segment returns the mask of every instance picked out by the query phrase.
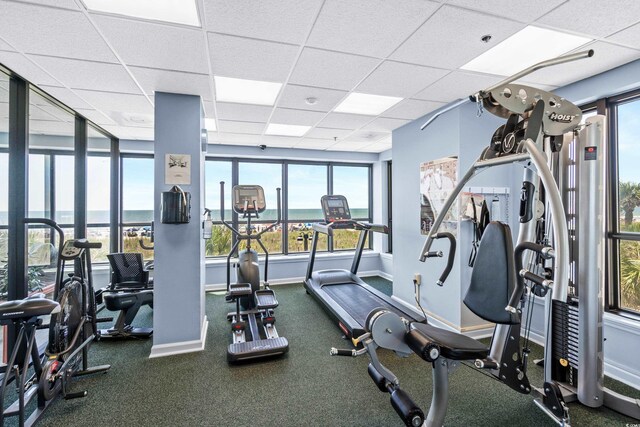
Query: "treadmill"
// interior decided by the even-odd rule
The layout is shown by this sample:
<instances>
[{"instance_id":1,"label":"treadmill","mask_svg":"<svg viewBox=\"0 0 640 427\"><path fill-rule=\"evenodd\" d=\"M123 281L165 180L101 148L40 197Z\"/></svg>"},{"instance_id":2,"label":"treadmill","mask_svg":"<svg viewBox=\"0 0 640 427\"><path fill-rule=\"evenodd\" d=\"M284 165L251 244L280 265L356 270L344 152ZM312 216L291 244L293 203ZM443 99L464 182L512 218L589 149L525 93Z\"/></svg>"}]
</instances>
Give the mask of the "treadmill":
<instances>
[{"instance_id":1,"label":"treadmill","mask_svg":"<svg viewBox=\"0 0 640 427\"><path fill-rule=\"evenodd\" d=\"M391 311L411 322L426 322L424 317L410 312L408 308L404 307L390 297L367 284L357 276L357 272L367 237L370 231L388 234L388 226L373 224L352 220L347 200L343 195L326 195L321 198L322 208L325 222L313 224L312 246L304 285L307 293L312 295L338 323L339 327L348 339L358 337L364 334L367 317L372 310L379 308ZM335 229L350 229L360 230L359 238L350 270L337 269L313 271L319 233L325 234L331 237Z\"/></svg>"}]
</instances>

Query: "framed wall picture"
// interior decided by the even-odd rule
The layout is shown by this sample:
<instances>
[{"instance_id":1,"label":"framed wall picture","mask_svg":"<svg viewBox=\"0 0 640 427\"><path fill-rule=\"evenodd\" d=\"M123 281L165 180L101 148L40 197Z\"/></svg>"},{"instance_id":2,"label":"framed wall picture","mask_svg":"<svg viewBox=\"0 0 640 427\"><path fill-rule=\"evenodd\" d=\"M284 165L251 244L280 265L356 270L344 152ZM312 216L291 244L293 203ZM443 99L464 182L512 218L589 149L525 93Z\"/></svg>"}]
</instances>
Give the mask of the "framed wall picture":
<instances>
[{"instance_id":1,"label":"framed wall picture","mask_svg":"<svg viewBox=\"0 0 640 427\"><path fill-rule=\"evenodd\" d=\"M165 184L170 185L191 185L191 155L183 154L165 154Z\"/></svg>"},{"instance_id":2,"label":"framed wall picture","mask_svg":"<svg viewBox=\"0 0 640 427\"><path fill-rule=\"evenodd\" d=\"M457 184L457 167L458 161L457 157L448 157L420 164L420 193L421 201L420 224L421 234L429 234L432 226L436 218L450 194ZM455 235L457 230L458 208L457 203L454 203L444 220L439 230L441 232L448 231Z\"/></svg>"}]
</instances>

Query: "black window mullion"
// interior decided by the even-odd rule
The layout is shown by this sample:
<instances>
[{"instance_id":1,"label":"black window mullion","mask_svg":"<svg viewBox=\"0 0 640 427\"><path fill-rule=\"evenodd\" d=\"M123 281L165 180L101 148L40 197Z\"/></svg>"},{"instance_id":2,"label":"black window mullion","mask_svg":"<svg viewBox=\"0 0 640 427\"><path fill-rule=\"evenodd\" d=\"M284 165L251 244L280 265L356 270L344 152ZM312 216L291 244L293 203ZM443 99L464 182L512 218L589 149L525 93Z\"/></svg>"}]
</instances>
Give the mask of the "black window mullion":
<instances>
[{"instance_id":1,"label":"black window mullion","mask_svg":"<svg viewBox=\"0 0 640 427\"><path fill-rule=\"evenodd\" d=\"M232 187L227 191L231 191L234 186L238 185L239 181L239 162L237 158L232 161ZM231 205L232 224L235 229L239 231L239 222L238 215L235 211ZM234 232L232 235L232 242L231 240L232 248L235 244L237 239Z\"/></svg>"},{"instance_id":2,"label":"black window mullion","mask_svg":"<svg viewBox=\"0 0 640 427\"><path fill-rule=\"evenodd\" d=\"M119 140L116 138L111 138L110 145L110 186L111 190L110 199L110 222L109 226L110 230L110 252L114 253L119 252L121 236L119 229L121 218L120 214L121 210L122 193L121 178L121 160L119 146Z\"/></svg>"},{"instance_id":3,"label":"black window mullion","mask_svg":"<svg viewBox=\"0 0 640 427\"><path fill-rule=\"evenodd\" d=\"M45 188L44 197L45 217L50 218L55 221L56 220L55 189L55 169L56 155L44 155L44 162L45 171L44 176L44 190Z\"/></svg>"},{"instance_id":4,"label":"black window mullion","mask_svg":"<svg viewBox=\"0 0 640 427\"><path fill-rule=\"evenodd\" d=\"M333 195L333 164L329 162L328 166L327 175L327 194L329 195ZM334 251L333 242L333 236L328 235L327 238L327 251L331 253L332 252Z\"/></svg>"}]
</instances>

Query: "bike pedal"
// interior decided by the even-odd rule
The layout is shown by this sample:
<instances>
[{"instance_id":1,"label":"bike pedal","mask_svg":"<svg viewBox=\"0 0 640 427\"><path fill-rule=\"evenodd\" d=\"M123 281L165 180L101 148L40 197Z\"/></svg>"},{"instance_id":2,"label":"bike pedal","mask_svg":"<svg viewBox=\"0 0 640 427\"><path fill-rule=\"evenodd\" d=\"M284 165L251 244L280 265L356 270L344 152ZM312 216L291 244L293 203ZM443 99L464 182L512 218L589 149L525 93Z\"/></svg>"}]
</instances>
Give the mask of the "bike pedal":
<instances>
[{"instance_id":1,"label":"bike pedal","mask_svg":"<svg viewBox=\"0 0 640 427\"><path fill-rule=\"evenodd\" d=\"M82 391L80 392L72 393L68 393L64 396L65 400L69 400L73 399L86 397L88 393L86 392L88 391Z\"/></svg>"}]
</instances>

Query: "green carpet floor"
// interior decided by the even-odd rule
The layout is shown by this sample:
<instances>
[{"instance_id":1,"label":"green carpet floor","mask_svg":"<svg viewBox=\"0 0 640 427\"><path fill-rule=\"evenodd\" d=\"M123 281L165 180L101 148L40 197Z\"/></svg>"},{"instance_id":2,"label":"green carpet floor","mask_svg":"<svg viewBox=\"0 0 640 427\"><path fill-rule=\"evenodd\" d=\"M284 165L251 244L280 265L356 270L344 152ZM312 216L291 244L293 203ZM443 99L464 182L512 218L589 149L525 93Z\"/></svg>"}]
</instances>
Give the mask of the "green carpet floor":
<instances>
[{"instance_id":1,"label":"green carpet floor","mask_svg":"<svg viewBox=\"0 0 640 427\"><path fill-rule=\"evenodd\" d=\"M148 359L152 341L98 342L91 349L92 364L110 363L113 369L109 373L79 380L74 383L74 390L88 389L89 395L83 399L55 402L42 419L42 426L283 426L398 426L402 424L389 403L388 394L379 392L367 374L368 357L342 358L328 356L330 347L347 347L337 328L301 285L275 286L280 305L277 311L277 330L290 341L290 353L283 358L238 366L229 366L226 361L226 348L231 339L225 315L234 307L218 295L207 295L206 304L209 326L205 351L157 359ZM533 404L531 396L522 395L470 368L460 367L451 377L450 403L446 420L446 426L553 426L552 422ZM414 355L406 359L397 358L392 352L381 351L381 360L400 378L402 386L426 412L431 398L431 367ZM594 410L571 403L572 426L624 425L634 421L606 409ZM145 309L135 321L140 326L151 326L152 312ZM533 383L540 384L542 369L531 365L529 376ZM369 278L370 282L380 289L390 290L390 283L380 278ZM640 393L616 382L616 389L640 397ZM533 356L538 358L541 350L536 347Z\"/></svg>"}]
</instances>

